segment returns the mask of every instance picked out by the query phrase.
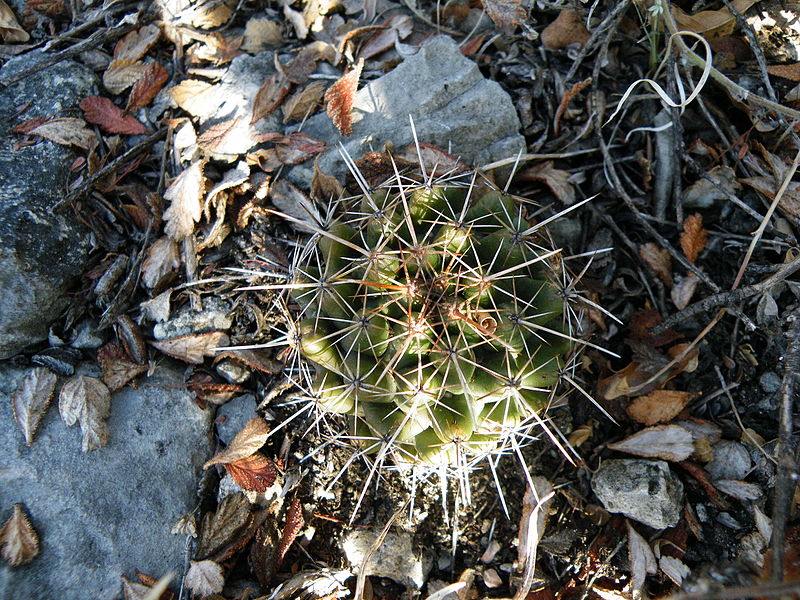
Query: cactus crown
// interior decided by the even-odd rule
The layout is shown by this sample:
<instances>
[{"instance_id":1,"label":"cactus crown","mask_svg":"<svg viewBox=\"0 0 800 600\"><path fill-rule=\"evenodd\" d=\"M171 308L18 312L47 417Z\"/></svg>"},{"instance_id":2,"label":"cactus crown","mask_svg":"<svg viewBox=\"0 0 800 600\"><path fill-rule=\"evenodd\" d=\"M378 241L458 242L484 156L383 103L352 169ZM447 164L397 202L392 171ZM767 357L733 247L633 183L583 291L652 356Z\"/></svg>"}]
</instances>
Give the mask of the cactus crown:
<instances>
[{"instance_id":1,"label":"cactus crown","mask_svg":"<svg viewBox=\"0 0 800 600\"><path fill-rule=\"evenodd\" d=\"M372 191L362 184L363 194L343 200L335 218L313 236L297 263L289 289L291 300L300 307L290 332L290 344L316 368L306 390L322 411L348 415L351 435L369 449L410 464L465 465L506 448L511 438L542 422L538 415L547 406L574 342L565 325L565 299L560 287L561 264L540 227L529 222L525 204L472 175L433 178L399 174Z\"/></svg>"}]
</instances>

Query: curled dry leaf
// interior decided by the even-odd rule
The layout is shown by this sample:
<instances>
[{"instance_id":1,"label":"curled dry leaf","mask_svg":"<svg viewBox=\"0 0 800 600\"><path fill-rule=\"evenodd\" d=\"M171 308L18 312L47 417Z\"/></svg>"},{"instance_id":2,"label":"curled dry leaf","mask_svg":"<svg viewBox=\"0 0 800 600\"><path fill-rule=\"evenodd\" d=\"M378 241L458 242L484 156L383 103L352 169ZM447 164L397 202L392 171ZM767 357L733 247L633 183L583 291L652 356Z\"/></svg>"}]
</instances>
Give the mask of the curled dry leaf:
<instances>
[{"instance_id":1,"label":"curled dry leaf","mask_svg":"<svg viewBox=\"0 0 800 600\"><path fill-rule=\"evenodd\" d=\"M407 145L403 150L395 155L395 159L405 160L414 165L420 165L426 173L438 176L450 175L465 172L469 170L469 166L462 162L457 157L434 145L425 143Z\"/></svg>"},{"instance_id":2,"label":"curled dry leaf","mask_svg":"<svg viewBox=\"0 0 800 600\"><path fill-rule=\"evenodd\" d=\"M101 378L111 392L115 392L121 389L136 377L141 374L147 371L148 367L146 364L137 364L122 346L116 343L110 342L101 348L97 356L101 369Z\"/></svg>"},{"instance_id":3,"label":"curled dry leaf","mask_svg":"<svg viewBox=\"0 0 800 600\"><path fill-rule=\"evenodd\" d=\"M234 438L228 447L218 453L203 465L203 469L208 469L211 465L229 463L243 459L252 455L264 445L269 434L270 428L264 419L257 417L250 420Z\"/></svg>"},{"instance_id":4,"label":"curled dry leaf","mask_svg":"<svg viewBox=\"0 0 800 600\"><path fill-rule=\"evenodd\" d=\"M327 84L323 81L313 81L303 88L298 90L284 101L282 109L284 115L283 122L285 123L302 120L316 113L321 104Z\"/></svg>"},{"instance_id":5,"label":"curled dry leaf","mask_svg":"<svg viewBox=\"0 0 800 600\"><path fill-rule=\"evenodd\" d=\"M107 133L134 135L147 133L147 129L131 115L127 115L109 99L96 96L89 96L80 102L80 107L84 112L86 121L97 125Z\"/></svg>"},{"instance_id":6,"label":"curled dry leaf","mask_svg":"<svg viewBox=\"0 0 800 600\"><path fill-rule=\"evenodd\" d=\"M544 183L558 199L564 204L569 206L575 203L576 199L576 193L574 187L569 181L570 173L567 171L556 169L553 161L548 161L528 169L520 173L520 178L524 181L538 181Z\"/></svg>"},{"instance_id":7,"label":"curled dry leaf","mask_svg":"<svg viewBox=\"0 0 800 600\"><path fill-rule=\"evenodd\" d=\"M619 442L606 445L609 449L649 458L660 458L667 461L680 462L689 457L694 451L694 445L691 433L682 427L675 425L662 425L648 428L634 434Z\"/></svg>"},{"instance_id":8,"label":"curled dry leaf","mask_svg":"<svg viewBox=\"0 0 800 600\"><path fill-rule=\"evenodd\" d=\"M29 34L21 27L12 10L4 0L0 0L0 35L6 43L20 43L28 41L30 38Z\"/></svg>"},{"instance_id":9,"label":"curled dry leaf","mask_svg":"<svg viewBox=\"0 0 800 600\"><path fill-rule=\"evenodd\" d=\"M110 414L111 400L111 394L107 386L98 379L82 375L78 375L69 379L62 387L59 397L59 410L63 419L68 426L72 426L79 420L83 437L82 450L86 452L98 449L106 445L109 437L109 433L106 421Z\"/></svg>"},{"instance_id":10,"label":"curled dry leaf","mask_svg":"<svg viewBox=\"0 0 800 600\"><path fill-rule=\"evenodd\" d=\"M39 539L24 510L22 504L18 503L13 505L13 514L0 529L0 546L2 557L14 568L31 562L39 554Z\"/></svg>"},{"instance_id":11,"label":"curled dry leaf","mask_svg":"<svg viewBox=\"0 0 800 600\"><path fill-rule=\"evenodd\" d=\"M291 87L291 83L285 75L281 73L277 73L268 78L267 80L258 91L253 104L251 123L252 125L261 119L270 115L273 111L279 107L287 95Z\"/></svg>"},{"instance_id":12,"label":"curled dry leaf","mask_svg":"<svg viewBox=\"0 0 800 600\"><path fill-rule=\"evenodd\" d=\"M216 563L210 560L204 560L202 561L190 561L190 567L185 578L185 583L195 596L200 598L221 592L224 586L224 579L222 567Z\"/></svg>"},{"instance_id":13,"label":"curled dry leaf","mask_svg":"<svg viewBox=\"0 0 800 600\"><path fill-rule=\"evenodd\" d=\"M627 408L628 415L637 422L648 426L660 423L667 423L677 416L696 395L690 392L667 390L655 390L647 395L636 398Z\"/></svg>"},{"instance_id":14,"label":"curled dry leaf","mask_svg":"<svg viewBox=\"0 0 800 600\"><path fill-rule=\"evenodd\" d=\"M677 585L680 586L683 580L691 574L690 570L683 562L676 558L669 556L662 556L659 560L659 569Z\"/></svg>"},{"instance_id":15,"label":"curled dry leaf","mask_svg":"<svg viewBox=\"0 0 800 600\"><path fill-rule=\"evenodd\" d=\"M700 280L693 272L689 272L686 276L679 279L670 292L671 300L680 311L688 306L696 290L698 284Z\"/></svg>"},{"instance_id":16,"label":"curled dry leaf","mask_svg":"<svg viewBox=\"0 0 800 600\"><path fill-rule=\"evenodd\" d=\"M544 533L546 521L553 498L553 488L551 483L542 476L534 476L532 480L533 486L528 485L523 497L522 512L519 525L517 562L519 569L525 572L526 580L532 575L535 567L538 544Z\"/></svg>"},{"instance_id":17,"label":"curled dry leaf","mask_svg":"<svg viewBox=\"0 0 800 600\"><path fill-rule=\"evenodd\" d=\"M126 59L136 61L143 57L148 50L153 46L160 36L160 28L154 24L148 24L125 35L116 45L114 51L114 59Z\"/></svg>"},{"instance_id":18,"label":"curled dry leaf","mask_svg":"<svg viewBox=\"0 0 800 600\"><path fill-rule=\"evenodd\" d=\"M158 350L174 358L193 364L201 364L206 356L213 356L215 348L227 346L230 342L227 334L221 331L208 332L210 333L188 335L152 341L149 343Z\"/></svg>"},{"instance_id":19,"label":"curled dry leaf","mask_svg":"<svg viewBox=\"0 0 800 600\"><path fill-rule=\"evenodd\" d=\"M249 541L258 525L254 518L254 514L250 510L250 504L244 493L235 493L227 496L222 500L214 513L206 513L203 518L196 553L196 559L212 559L219 562L224 561Z\"/></svg>"},{"instance_id":20,"label":"curled dry leaf","mask_svg":"<svg viewBox=\"0 0 800 600\"><path fill-rule=\"evenodd\" d=\"M304 523L302 511L302 506L298 498L295 496L292 501L287 512L286 523L283 530L277 557L277 564L279 568L287 552L298 535Z\"/></svg>"},{"instance_id":21,"label":"curled dry leaf","mask_svg":"<svg viewBox=\"0 0 800 600\"><path fill-rule=\"evenodd\" d=\"M224 154L225 147L236 137L242 137L242 132L240 127L241 117L235 118L221 122L212 126L202 133L197 139L197 146L208 153L220 153Z\"/></svg>"},{"instance_id":22,"label":"curled dry leaf","mask_svg":"<svg viewBox=\"0 0 800 600\"><path fill-rule=\"evenodd\" d=\"M205 191L206 181L204 175L205 159L195 162L181 173L172 183L164 194L164 198L171 202L163 216L165 223L165 235L178 242L194 234L194 224L200 219L201 211L201 200Z\"/></svg>"},{"instance_id":23,"label":"curled dry leaf","mask_svg":"<svg viewBox=\"0 0 800 600\"><path fill-rule=\"evenodd\" d=\"M98 142L95 132L88 128L86 123L83 119L73 118L62 118L48 121L30 130L28 135L35 135L43 137L58 144L67 146L72 145L86 150L90 150L96 146Z\"/></svg>"},{"instance_id":24,"label":"curled dry leaf","mask_svg":"<svg viewBox=\"0 0 800 600\"><path fill-rule=\"evenodd\" d=\"M147 66L144 63L126 58L120 58L111 61L102 77L104 87L111 93L116 95L120 94L133 85L141 78Z\"/></svg>"},{"instance_id":25,"label":"curled dry leaf","mask_svg":"<svg viewBox=\"0 0 800 600\"><path fill-rule=\"evenodd\" d=\"M180 265L180 256L177 243L168 237L164 236L155 241L149 248L145 259L142 265L142 279L145 285L151 289L155 288L162 279Z\"/></svg>"},{"instance_id":26,"label":"curled dry leaf","mask_svg":"<svg viewBox=\"0 0 800 600\"><path fill-rule=\"evenodd\" d=\"M130 112L135 111L149 104L163 87L169 79L169 75L167 71L160 63L154 62L147 64L140 77L135 83L129 97L126 107L126 112Z\"/></svg>"},{"instance_id":27,"label":"curled dry leaf","mask_svg":"<svg viewBox=\"0 0 800 600\"><path fill-rule=\"evenodd\" d=\"M338 80L325 92L324 99L327 104L327 112L337 130L343 135L348 136L352 134L352 109L355 94L364 63L362 58L353 68L353 69Z\"/></svg>"},{"instance_id":28,"label":"curled dry leaf","mask_svg":"<svg viewBox=\"0 0 800 600\"><path fill-rule=\"evenodd\" d=\"M684 254L690 263L694 264L697 258L704 248L707 242L708 234L707 230L703 226L702 215L696 213L689 216L684 220L683 227L683 231L680 235L680 244Z\"/></svg>"},{"instance_id":29,"label":"curled dry leaf","mask_svg":"<svg viewBox=\"0 0 800 600\"><path fill-rule=\"evenodd\" d=\"M640 256L650 270L658 276L667 286L671 286L672 280L672 267L670 253L665 249L661 248L655 243L649 242L639 246L639 252Z\"/></svg>"},{"instance_id":30,"label":"curled dry leaf","mask_svg":"<svg viewBox=\"0 0 800 600\"><path fill-rule=\"evenodd\" d=\"M57 378L55 374L43 367L36 367L29 372L10 396L13 416L25 438L26 445L31 446L36 432L54 395Z\"/></svg>"},{"instance_id":31,"label":"curled dry leaf","mask_svg":"<svg viewBox=\"0 0 800 600\"><path fill-rule=\"evenodd\" d=\"M551 49L560 49L573 44L583 47L589 39L590 35L581 17L576 11L569 9L562 9L557 18L542 31L541 40L545 48Z\"/></svg>"},{"instance_id":32,"label":"curled dry leaf","mask_svg":"<svg viewBox=\"0 0 800 600\"><path fill-rule=\"evenodd\" d=\"M358 53L358 57L367 60L381 53L394 47L397 42L406 38L413 32L413 18L409 15L399 14L388 18L382 25L382 29L369 38L361 47Z\"/></svg>"},{"instance_id":33,"label":"curled dry leaf","mask_svg":"<svg viewBox=\"0 0 800 600\"><path fill-rule=\"evenodd\" d=\"M626 521L628 536L628 547L629 569L631 573L631 586L635 592L643 589L647 574L653 575L657 573L658 567L654 553L647 542L632 526L629 521Z\"/></svg>"},{"instance_id":34,"label":"curled dry leaf","mask_svg":"<svg viewBox=\"0 0 800 600\"><path fill-rule=\"evenodd\" d=\"M273 461L269 458L260 453L256 452L250 456L234 461L224 463L224 467L228 473L242 489L252 492L263 493L272 486L277 477L278 473L277 469Z\"/></svg>"},{"instance_id":35,"label":"curled dry leaf","mask_svg":"<svg viewBox=\"0 0 800 600\"><path fill-rule=\"evenodd\" d=\"M505 34L510 35L516 27L525 22L527 15L526 10L522 5L521 0L483 0L483 4L487 14L499 30Z\"/></svg>"}]
</instances>

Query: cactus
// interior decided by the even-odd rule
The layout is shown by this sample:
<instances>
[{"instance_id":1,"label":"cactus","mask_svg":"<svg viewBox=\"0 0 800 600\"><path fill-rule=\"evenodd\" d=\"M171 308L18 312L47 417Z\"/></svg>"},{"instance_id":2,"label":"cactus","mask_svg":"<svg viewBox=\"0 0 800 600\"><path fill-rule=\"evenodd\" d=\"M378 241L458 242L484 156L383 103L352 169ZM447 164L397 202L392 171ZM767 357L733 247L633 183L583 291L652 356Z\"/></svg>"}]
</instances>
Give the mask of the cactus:
<instances>
[{"instance_id":1,"label":"cactus","mask_svg":"<svg viewBox=\"0 0 800 600\"><path fill-rule=\"evenodd\" d=\"M402 463L435 465L467 464L504 449L513 435L529 431L550 400L575 343L566 323L565 299L560 282L563 269L558 252L552 249L542 228L527 219L528 206L472 174L466 177L418 177L405 173L372 190L362 181L362 194L343 200L328 224L317 231L297 262L288 288L291 301L295 305L289 343L316 368L307 390L321 411L348 416L351 438Z\"/></svg>"}]
</instances>

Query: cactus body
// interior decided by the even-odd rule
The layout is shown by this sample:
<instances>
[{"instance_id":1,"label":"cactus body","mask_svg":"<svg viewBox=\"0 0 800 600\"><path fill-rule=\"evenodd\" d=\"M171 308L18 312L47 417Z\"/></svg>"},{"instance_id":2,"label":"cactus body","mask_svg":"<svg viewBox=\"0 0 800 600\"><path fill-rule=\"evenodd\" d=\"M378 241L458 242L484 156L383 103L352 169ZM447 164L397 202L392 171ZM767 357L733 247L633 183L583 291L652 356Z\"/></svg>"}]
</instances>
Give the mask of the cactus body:
<instances>
[{"instance_id":1,"label":"cactus body","mask_svg":"<svg viewBox=\"0 0 800 600\"><path fill-rule=\"evenodd\" d=\"M349 415L353 438L376 440L399 461L445 464L498 451L511 434L535 422L549 400L573 344L564 330L564 297L559 291L560 265L542 233L527 220L524 207L513 198L489 186L460 181L417 183L406 177L399 177L377 190L345 201L337 219L316 236L305 263L298 266L289 290L300 314L295 324L294 345L305 358L315 364L316 376L309 390L322 410Z\"/></svg>"}]
</instances>

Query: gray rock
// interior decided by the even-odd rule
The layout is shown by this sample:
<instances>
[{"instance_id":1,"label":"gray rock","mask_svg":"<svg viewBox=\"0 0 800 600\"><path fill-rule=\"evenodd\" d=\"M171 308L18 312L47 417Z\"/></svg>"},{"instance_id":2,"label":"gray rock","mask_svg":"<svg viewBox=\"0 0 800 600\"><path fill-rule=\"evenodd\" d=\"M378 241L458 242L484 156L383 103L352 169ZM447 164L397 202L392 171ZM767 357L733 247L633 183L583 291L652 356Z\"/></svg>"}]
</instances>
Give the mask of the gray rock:
<instances>
[{"instance_id":1,"label":"gray rock","mask_svg":"<svg viewBox=\"0 0 800 600\"><path fill-rule=\"evenodd\" d=\"M707 471L712 480L723 479L732 479L739 480L744 479L752 467L752 463L748 449L740 443L729 440L721 440L712 447L713 451L714 457L706 466Z\"/></svg>"},{"instance_id":2,"label":"gray rock","mask_svg":"<svg viewBox=\"0 0 800 600\"><path fill-rule=\"evenodd\" d=\"M225 444L229 445L237 433L242 430L246 423L257 416L255 411L256 407L256 402L254 394L244 394L234 398L220 407L217 412L216 425L218 438Z\"/></svg>"},{"instance_id":3,"label":"gray rock","mask_svg":"<svg viewBox=\"0 0 800 600\"><path fill-rule=\"evenodd\" d=\"M133 578L135 568L158 578L170 570L181 573L185 539L169 532L181 515L193 510L196 504L196 484L201 465L210 456L210 412L199 411L182 385L182 371L163 366L137 390L125 389L113 395L109 422L110 438L108 446L89 453L82 453L80 426L67 427L61 419L54 399L31 447L27 447L12 417L8 396L27 371L0 364L0 452L3 458L0 468L0 519L5 520L13 503L22 501L41 540L41 552L29 565L12 569L4 562L0 566L0 598L57 598L61 600L116 599L121 597L120 574Z\"/></svg>"},{"instance_id":4,"label":"gray rock","mask_svg":"<svg viewBox=\"0 0 800 600\"><path fill-rule=\"evenodd\" d=\"M153 331L154 338L160 340L183 335L198 334L214 331L226 331L231 328L232 320L229 303L210 295L203 300L204 304L200 310L193 310L188 304L179 310L172 319L155 325Z\"/></svg>"},{"instance_id":5,"label":"gray rock","mask_svg":"<svg viewBox=\"0 0 800 600\"><path fill-rule=\"evenodd\" d=\"M410 590L418 590L422 588L432 567L433 559L425 550L415 548L411 534L404 532L390 532L365 566L367 576L385 577L403 585ZM349 533L342 542L342 548L349 563L356 569L364 566L364 558L378 539L381 531L367 530L357 530Z\"/></svg>"},{"instance_id":6,"label":"gray rock","mask_svg":"<svg viewBox=\"0 0 800 600\"><path fill-rule=\"evenodd\" d=\"M95 88L96 79L91 71L73 61L63 61L0 91L0 290L0 359L12 356L32 345L47 339L48 327L67 305L69 285L80 276L85 269L91 245L90 236L67 209L57 213L51 208L61 198L75 154L71 149L46 140L17 149L12 148L20 137L10 132L11 127L34 117L55 114L74 107ZM33 52L11 60L0 71L0 77L6 77L33 66L45 56L40 52ZM19 107L29 104L28 108L18 115Z\"/></svg>"},{"instance_id":7,"label":"gray rock","mask_svg":"<svg viewBox=\"0 0 800 600\"><path fill-rule=\"evenodd\" d=\"M683 485L677 477L672 474L667 463L659 460L623 459L605 460L592 478L592 489L609 512L621 513L632 519L656 529L661 529L674 526L680 521L683 505Z\"/></svg>"},{"instance_id":8,"label":"gray rock","mask_svg":"<svg viewBox=\"0 0 800 600\"><path fill-rule=\"evenodd\" d=\"M303 125L303 132L328 144L332 149L320 156L320 167L324 172L340 177L347 171L338 149L340 142L353 158L360 158L366 151L380 150L387 141L400 148L414 142L409 117L413 118L419 140L448 150L468 164L479 165L514 156L525 147L525 140L519 133L520 124L511 99L498 83L485 79L475 63L462 55L456 42L446 36L437 36L423 45L417 54L408 58L389 73L365 86L356 93L353 109L353 135L345 137L339 134L328 115L324 113L314 116ZM307 163L292 170L289 178L307 188L311 175L311 165Z\"/></svg>"},{"instance_id":9,"label":"gray rock","mask_svg":"<svg viewBox=\"0 0 800 600\"><path fill-rule=\"evenodd\" d=\"M775 373L771 371L767 371L759 377L759 382L763 391L767 393L775 393L780 389L781 383L781 378Z\"/></svg>"}]
</instances>

